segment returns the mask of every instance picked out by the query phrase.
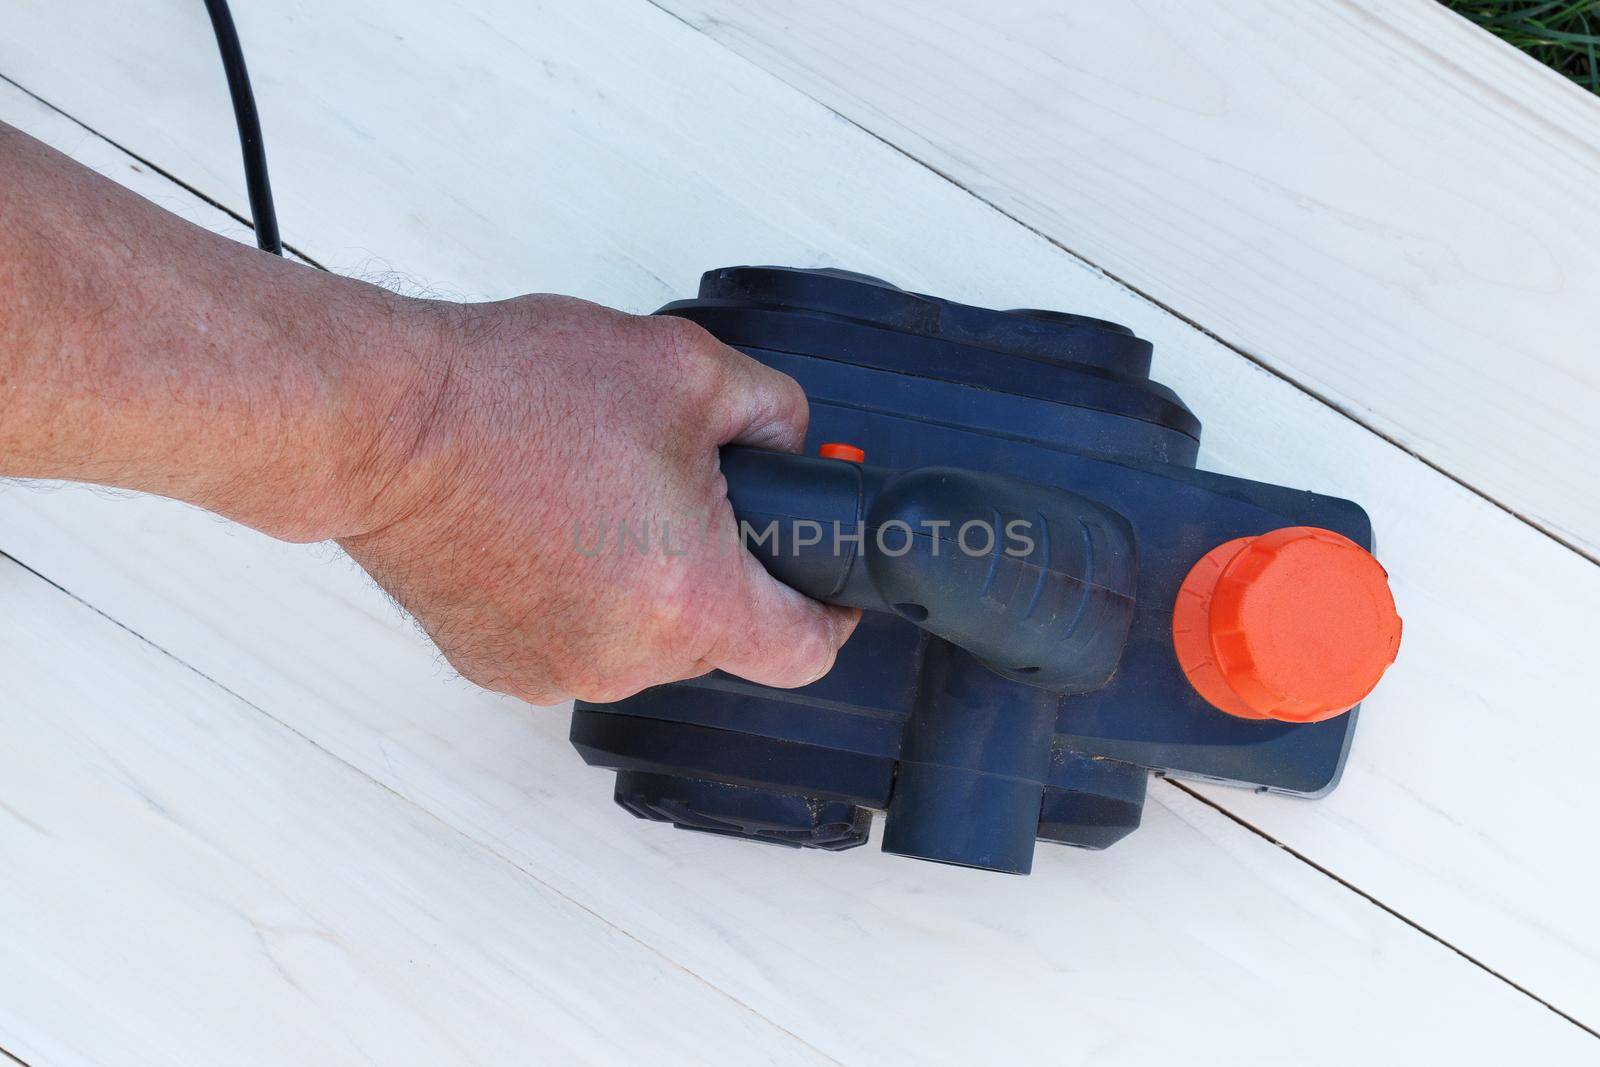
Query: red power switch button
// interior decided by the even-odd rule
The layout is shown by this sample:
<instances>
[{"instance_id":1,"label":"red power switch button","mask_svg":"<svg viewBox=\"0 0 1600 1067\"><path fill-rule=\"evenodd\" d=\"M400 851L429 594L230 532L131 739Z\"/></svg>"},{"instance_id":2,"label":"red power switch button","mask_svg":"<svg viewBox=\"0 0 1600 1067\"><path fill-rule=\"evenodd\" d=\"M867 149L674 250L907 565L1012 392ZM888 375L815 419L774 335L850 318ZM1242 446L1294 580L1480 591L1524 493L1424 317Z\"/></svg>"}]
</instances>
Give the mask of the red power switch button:
<instances>
[{"instance_id":1,"label":"red power switch button","mask_svg":"<svg viewBox=\"0 0 1600 1067\"><path fill-rule=\"evenodd\" d=\"M1196 691L1218 709L1245 718L1301 722L1321 721L1351 709L1371 691L1396 656L1402 628L1383 567L1359 545L1332 531L1311 527L1287 527L1256 537L1238 538L1214 548L1194 566L1180 588L1173 611L1173 641L1179 663Z\"/></svg>"},{"instance_id":2,"label":"red power switch button","mask_svg":"<svg viewBox=\"0 0 1600 1067\"><path fill-rule=\"evenodd\" d=\"M818 452L820 457L851 462L860 464L865 462L866 456L865 452L861 449L852 445L841 443L825 443L820 445Z\"/></svg>"}]
</instances>

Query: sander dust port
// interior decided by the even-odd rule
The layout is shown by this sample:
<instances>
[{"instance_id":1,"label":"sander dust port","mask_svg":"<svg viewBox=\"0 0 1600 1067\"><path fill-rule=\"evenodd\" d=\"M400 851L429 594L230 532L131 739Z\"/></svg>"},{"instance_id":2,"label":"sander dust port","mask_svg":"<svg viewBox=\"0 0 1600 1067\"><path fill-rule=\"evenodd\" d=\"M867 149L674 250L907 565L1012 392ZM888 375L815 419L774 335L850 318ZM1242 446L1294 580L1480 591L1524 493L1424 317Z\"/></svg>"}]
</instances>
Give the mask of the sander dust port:
<instances>
[{"instance_id":1,"label":"sander dust port","mask_svg":"<svg viewBox=\"0 0 1600 1067\"><path fill-rule=\"evenodd\" d=\"M777 690L716 673L607 704L577 703L570 738L588 764L616 770L616 802L639 817L762 842L840 851L866 842L872 809L885 810L885 852L1016 874L1030 871L1035 839L1103 849L1138 827L1150 772L1316 797L1337 784L1363 699L1396 656L1401 627L1364 511L1351 501L1195 470L1200 423L1171 390L1149 380L1152 346L1114 323L1049 310L986 310L905 291L873 278L840 271L736 266L706 273L698 297L661 308L799 381L812 403L807 456L724 448L721 463L745 543L778 579L820 600L864 608L863 620L828 675L802 690Z\"/></svg>"}]
</instances>

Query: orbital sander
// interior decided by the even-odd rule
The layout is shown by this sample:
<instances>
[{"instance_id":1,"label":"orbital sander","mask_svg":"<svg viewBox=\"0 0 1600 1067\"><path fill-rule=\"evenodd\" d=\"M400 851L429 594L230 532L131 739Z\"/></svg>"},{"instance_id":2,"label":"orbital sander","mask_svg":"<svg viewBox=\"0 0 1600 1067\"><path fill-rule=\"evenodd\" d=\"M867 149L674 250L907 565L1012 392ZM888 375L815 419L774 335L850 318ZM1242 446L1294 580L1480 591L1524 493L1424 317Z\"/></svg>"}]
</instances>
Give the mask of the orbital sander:
<instances>
[{"instance_id":1,"label":"orbital sander","mask_svg":"<svg viewBox=\"0 0 1600 1067\"><path fill-rule=\"evenodd\" d=\"M1348 500L1196 470L1200 423L1172 390L1150 380L1152 345L1112 322L1052 310L989 310L908 291L847 271L745 266L705 273L698 297L661 308L800 382L812 408L807 455L724 448L720 460L743 543L780 580L818 600L863 609L862 621L826 676L803 688L782 691L716 672L607 704L577 703L569 736L585 762L616 771L615 802L638 817L756 842L839 851L866 843L873 809L885 812L882 849L900 855L1022 875L1030 870L1036 839L1100 850L1137 829L1151 773L1315 798L1336 785L1357 723L1357 707L1395 658L1402 629L1364 510Z\"/></svg>"}]
</instances>

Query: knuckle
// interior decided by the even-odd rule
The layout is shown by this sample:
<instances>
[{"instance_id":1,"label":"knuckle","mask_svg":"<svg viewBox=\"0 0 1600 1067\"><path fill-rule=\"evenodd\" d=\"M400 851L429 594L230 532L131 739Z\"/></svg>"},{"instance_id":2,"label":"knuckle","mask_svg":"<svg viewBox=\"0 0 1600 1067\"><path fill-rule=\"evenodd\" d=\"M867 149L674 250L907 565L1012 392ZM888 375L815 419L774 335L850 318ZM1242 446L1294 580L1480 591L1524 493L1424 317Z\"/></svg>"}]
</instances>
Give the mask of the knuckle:
<instances>
[{"instance_id":1,"label":"knuckle","mask_svg":"<svg viewBox=\"0 0 1600 1067\"><path fill-rule=\"evenodd\" d=\"M712 338L709 332L689 319L673 315L648 315L647 320L662 338L678 346L689 348L702 346Z\"/></svg>"},{"instance_id":2,"label":"knuckle","mask_svg":"<svg viewBox=\"0 0 1600 1067\"><path fill-rule=\"evenodd\" d=\"M724 391L728 377L725 350L702 328L686 320L670 318L656 320L660 331L661 365L668 375L671 394L685 401L690 407L700 408L712 402Z\"/></svg>"},{"instance_id":3,"label":"knuckle","mask_svg":"<svg viewBox=\"0 0 1600 1067\"><path fill-rule=\"evenodd\" d=\"M809 405L807 396L798 381L788 375L774 372L770 389L775 404L779 405L786 414L806 413Z\"/></svg>"},{"instance_id":4,"label":"knuckle","mask_svg":"<svg viewBox=\"0 0 1600 1067\"><path fill-rule=\"evenodd\" d=\"M832 621L817 625L805 627L802 633L796 636L791 645L790 668L794 686L805 685L822 677L832 668L837 656L837 648Z\"/></svg>"},{"instance_id":5,"label":"knuckle","mask_svg":"<svg viewBox=\"0 0 1600 1067\"><path fill-rule=\"evenodd\" d=\"M796 688L810 684L824 677L832 668L836 659L836 653L831 650L818 652L814 657L809 655L796 664L795 673L785 687Z\"/></svg>"},{"instance_id":6,"label":"knuckle","mask_svg":"<svg viewBox=\"0 0 1600 1067\"><path fill-rule=\"evenodd\" d=\"M712 347L710 335L701 327L684 319L668 316L647 318L643 321L653 343L660 351L660 358L681 370L700 366L708 362L709 351Z\"/></svg>"},{"instance_id":7,"label":"knuckle","mask_svg":"<svg viewBox=\"0 0 1600 1067\"><path fill-rule=\"evenodd\" d=\"M809 422L809 402L801 386L791 378L779 374L763 392L765 415L769 419L780 424L804 428Z\"/></svg>"},{"instance_id":8,"label":"knuckle","mask_svg":"<svg viewBox=\"0 0 1600 1067\"><path fill-rule=\"evenodd\" d=\"M827 672L835 661L837 653L831 642L819 634L811 634L803 644L803 653L797 658L797 674L804 676L802 684L814 680Z\"/></svg>"}]
</instances>

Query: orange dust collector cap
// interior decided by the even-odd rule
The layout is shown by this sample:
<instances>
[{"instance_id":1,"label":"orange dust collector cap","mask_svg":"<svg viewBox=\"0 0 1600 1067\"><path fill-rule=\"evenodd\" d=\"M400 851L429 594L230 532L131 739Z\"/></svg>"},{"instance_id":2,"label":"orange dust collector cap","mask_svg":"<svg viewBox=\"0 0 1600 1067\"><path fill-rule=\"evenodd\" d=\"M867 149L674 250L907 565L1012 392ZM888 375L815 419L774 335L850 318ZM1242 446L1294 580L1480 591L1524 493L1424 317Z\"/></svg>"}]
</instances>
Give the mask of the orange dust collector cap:
<instances>
[{"instance_id":1,"label":"orange dust collector cap","mask_svg":"<svg viewBox=\"0 0 1600 1067\"><path fill-rule=\"evenodd\" d=\"M1173 641L1179 664L1198 693L1218 709L1240 717L1301 723L1321 721L1345 712L1363 700L1396 657L1402 628L1384 570L1374 557L1351 540L1329 530L1301 526L1228 541L1203 556L1183 582L1173 608Z\"/></svg>"}]
</instances>

